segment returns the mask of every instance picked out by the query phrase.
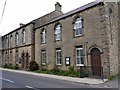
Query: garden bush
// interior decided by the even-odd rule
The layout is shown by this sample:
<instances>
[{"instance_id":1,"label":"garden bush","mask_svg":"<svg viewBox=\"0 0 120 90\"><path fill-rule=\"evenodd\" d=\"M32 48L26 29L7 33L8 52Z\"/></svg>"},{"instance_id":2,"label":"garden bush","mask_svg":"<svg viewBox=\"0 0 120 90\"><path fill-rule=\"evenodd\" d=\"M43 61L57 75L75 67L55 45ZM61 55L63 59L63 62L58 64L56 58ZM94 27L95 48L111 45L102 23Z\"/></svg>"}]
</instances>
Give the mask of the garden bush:
<instances>
[{"instance_id":1,"label":"garden bush","mask_svg":"<svg viewBox=\"0 0 120 90\"><path fill-rule=\"evenodd\" d=\"M18 70L19 68L18 64L17 63L14 67L13 65L13 69Z\"/></svg>"},{"instance_id":2,"label":"garden bush","mask_svg":"<svg viewBox=\"0 0 120 90\"><path fill-rule=\"evenodd\" d=\"M39 65L34 61L31 61L29 67L30 71L34 71L39 69Z\"/></svg>"},{"instance_id":3,"label":"garden bush","mask_svg":"<svg viewBox=\"0 0 120 90\"><path fill-rule=\"evenodd\" d=\"M75 66L70 66L69 68L69 72L75 72L74 67Z\"/></svg>"}]
</instances>

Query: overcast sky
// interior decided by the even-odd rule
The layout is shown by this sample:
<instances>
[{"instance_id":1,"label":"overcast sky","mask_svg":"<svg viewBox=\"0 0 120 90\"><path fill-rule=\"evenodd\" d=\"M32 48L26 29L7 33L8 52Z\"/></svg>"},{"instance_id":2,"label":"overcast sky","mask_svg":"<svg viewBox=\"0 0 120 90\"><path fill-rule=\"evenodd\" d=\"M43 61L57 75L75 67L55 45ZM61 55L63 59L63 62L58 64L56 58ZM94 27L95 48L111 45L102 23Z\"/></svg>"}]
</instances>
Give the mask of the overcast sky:
<instances>
[{"instance_id":1,"label":"overcast sky","mask_svg":"<svg viewBox=\"0 0 120 90\"><path fill-rule=\"evenodd\" d=\"M6 34L11 31L14 30L19 27L19 23L21 23L25 24L31 21L48 13L54 10L55 10L54 4L57 2L59 2L62 6L62 12L65 13L77 8L90 2L94 1L96 0L7 0L6 8L4 14L3 18L2 23L0 26L0 35L2 35ZM1 17L3 8L5 0L0 0L0 19Z\"/></svg>"}]
</instances>

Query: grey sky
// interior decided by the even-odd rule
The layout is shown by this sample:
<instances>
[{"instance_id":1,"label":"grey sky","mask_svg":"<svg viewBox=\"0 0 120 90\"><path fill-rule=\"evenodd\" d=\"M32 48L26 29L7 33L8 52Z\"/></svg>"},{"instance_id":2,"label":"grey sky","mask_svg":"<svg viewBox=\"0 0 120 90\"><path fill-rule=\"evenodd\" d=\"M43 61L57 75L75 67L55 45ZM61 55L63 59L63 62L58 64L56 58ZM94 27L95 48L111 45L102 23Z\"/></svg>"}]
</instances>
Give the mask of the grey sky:
<instances>
[{"instance_id":1,"label":"grey sky","mask_svg":"<svg viewBox=\"0 0 120 90\"><path fill-rule=\"evenodd\" d=\"M13 30L14 30L19 27L19 23L23 23L25 24L31 21L48 13L54 10L55 9L54 5L57 1L58 2L62 5L62 9L63 13L65 13L69 11L77 8L81 6L90 2L94 1L96 0L7 0L6 8L5 11L1 26L0 27L0 34L4 35L5 34ZM0 0L0 17L1 17L4 4L5 0Z\"/></svg>"}]
</instances>

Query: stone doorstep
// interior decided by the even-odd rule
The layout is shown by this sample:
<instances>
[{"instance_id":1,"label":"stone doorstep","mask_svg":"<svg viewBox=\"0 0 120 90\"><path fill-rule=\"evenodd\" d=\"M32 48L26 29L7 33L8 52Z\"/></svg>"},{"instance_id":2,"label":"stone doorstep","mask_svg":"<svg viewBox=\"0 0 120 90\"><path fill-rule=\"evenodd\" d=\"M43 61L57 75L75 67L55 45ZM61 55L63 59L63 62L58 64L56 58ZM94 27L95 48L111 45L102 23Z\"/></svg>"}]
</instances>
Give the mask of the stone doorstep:
<instances>
[{"instance_id":1,"label":"stone doorstep","mask_svg":"<svg viewBox=\"0 0 120 90\"><path fill-rule=\"evenodd\" d=\"M94 84L93 85L101 84L107 81L108 81L108 79L104 79L104 81L102 81L102 79L88 78L78 78L74 77L62 76L53 75L47 74L37 73L26 71L16 70L8 69L0 68L0 70L2 70L14 72L26 74L31 75L33 75L45 77L56 79L68 81L79 83L88 84L92 84L90 85Z\"/></svg>"}]
</instances>

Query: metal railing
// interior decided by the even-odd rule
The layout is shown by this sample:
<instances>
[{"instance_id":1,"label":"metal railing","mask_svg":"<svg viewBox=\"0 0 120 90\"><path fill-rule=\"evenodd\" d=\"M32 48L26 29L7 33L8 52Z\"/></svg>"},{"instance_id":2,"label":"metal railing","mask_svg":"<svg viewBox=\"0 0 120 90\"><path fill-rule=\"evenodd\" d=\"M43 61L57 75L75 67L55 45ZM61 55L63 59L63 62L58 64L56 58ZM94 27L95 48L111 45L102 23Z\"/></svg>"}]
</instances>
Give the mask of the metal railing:
<instances>
[{"instance_id":1,"label":"metal railing","mask_svg":"<svg viewBox=\"0 0 120 90\"><path fill-rule=\"evenodd\" d=\"M89 74L89 76L94 76L92 69L93 68L94 68L98 69L96 68L100 69L100 75L94 75L99 77L103 80L101 81L104 81L104 76L103 67L99 67L87 66L80 66L80 73L83 72L85 72ZM99 71L98 72L99 74Z\"/></svg>"}]
</instances>

